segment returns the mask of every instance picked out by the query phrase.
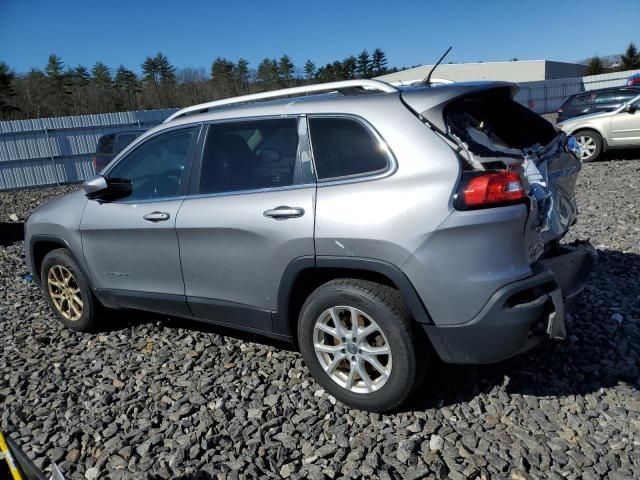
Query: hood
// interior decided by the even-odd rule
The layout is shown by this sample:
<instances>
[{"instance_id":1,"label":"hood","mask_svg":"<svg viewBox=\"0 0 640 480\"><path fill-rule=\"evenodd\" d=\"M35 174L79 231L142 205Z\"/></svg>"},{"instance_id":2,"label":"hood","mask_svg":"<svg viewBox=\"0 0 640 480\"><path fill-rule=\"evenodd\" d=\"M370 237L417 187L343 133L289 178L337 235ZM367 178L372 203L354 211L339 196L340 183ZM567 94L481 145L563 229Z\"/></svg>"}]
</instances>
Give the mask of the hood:
<instances>
[{"instance_id":1,"label":"hood","mask_svg":"<svg viewBox=\"0 0 640 480\"><path fill-rule=\"evenodd\" d=\"M569 127L573 128L579 125L593 120L598 121L604 118L615 115L620 107L616 107L615 109L610 111L587 114L578 116L578 117L569 118L558 123L561 124L563 129Z\"/></svg>"}]
</instances>

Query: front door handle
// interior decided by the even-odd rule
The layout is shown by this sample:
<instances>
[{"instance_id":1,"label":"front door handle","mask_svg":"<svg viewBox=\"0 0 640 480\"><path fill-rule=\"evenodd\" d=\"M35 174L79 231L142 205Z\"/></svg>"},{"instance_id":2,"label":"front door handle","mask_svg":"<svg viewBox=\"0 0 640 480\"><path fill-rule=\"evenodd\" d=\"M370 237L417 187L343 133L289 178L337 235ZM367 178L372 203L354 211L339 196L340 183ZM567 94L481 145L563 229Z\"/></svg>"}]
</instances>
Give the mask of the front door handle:
<instances>
[{"instance_id":1,"label":"front door handle","mask_svg":"<svg viewBox=\"0 0 640 480\"><path fill-rule=\"evenodd\" d=\"M283 220L289 218L295 218L300 217L304 215L305 211L304 209L299 207L280 206L273 209L270 209L263 212L263 216L273 218L279 220Z\"/></svg>"},{"instance_id":2,"label":"front door handle","mask_svg":"<svg viewBox=\"0 0 640 480\"><path fill-rule=\"evenodd\" d=\"M166 212L164 212L154 211L143 216L143 219L147 221L154 222L166 221L170 218L170 214Z\"/></svg>"}]
</instances>

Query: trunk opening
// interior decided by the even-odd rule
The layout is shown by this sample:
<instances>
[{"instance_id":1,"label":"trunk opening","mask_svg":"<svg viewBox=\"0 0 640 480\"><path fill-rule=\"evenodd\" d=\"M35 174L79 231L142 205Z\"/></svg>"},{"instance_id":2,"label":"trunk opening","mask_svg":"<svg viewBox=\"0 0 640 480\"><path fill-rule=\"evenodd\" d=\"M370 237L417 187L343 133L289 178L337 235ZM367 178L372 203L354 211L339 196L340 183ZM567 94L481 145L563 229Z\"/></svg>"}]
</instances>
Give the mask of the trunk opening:
<instances>
[{"instance_id":1,"label":"trunk opening","mask_svg":"<svg viewBox=\"0 0 640 480\"><path fill-rule=\"evenodd\" d=\"M515 172L520 176L528 201L530 213L525 227L524 240L529 258L532 262L542 256L550 242L556 242L563 237L575 220L577 209L575 201L575 184L582 162L566 148L567 136L541 117L513 100L512 89L502 87L468 94L453 100L443 108L442 113L447 135L458 144L458 151L463 167L463 179L474 172Z\"/></svg>"}]
</instances>

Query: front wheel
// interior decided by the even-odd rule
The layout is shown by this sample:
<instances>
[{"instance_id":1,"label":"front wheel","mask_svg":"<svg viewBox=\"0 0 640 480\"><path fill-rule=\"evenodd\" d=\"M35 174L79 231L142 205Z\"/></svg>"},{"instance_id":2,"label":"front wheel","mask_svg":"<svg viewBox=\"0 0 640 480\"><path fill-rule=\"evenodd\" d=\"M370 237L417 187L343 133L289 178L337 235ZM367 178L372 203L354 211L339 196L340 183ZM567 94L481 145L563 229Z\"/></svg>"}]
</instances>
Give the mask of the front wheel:
<instances>
[{"instance_id":1,"label":"front wheel","mask_svg":"<svg viewBox=\"0 0 640 480\"><path fill-rule=\"evenodd\" d=\"M67 250L62 248L49 252L43 260L41 271L42 286L46 297L51 307L60 321L67 327L74 330L85 332L94 331L100 308L100 304L94 296L84 275Z\"/></svg>"},{"instance_id":2,"label":"front wheel","mask_svg":"<svg viewBox=\"0 0 640 480\"><path fill-rule=\"evenodd\" d=\"M601 136L596 132L588 130L583 130L575 133L574 135L581 148L581 162L591 162L597 160L600 156L602 152L603 141Z\"/></svg>"},{"instance_id":3,"label":"front wheel","mask_svg":"<svg viewBox=\"0 0 640 480\"><path fill-rule=\"evenodd\" d=\"M352 279L338 279L326 283L310 294L302 308L298 326L298 338L301 352L311 373L323 388L346 405L365 410L379 412L389 411L401 405L419 383L422 370L417 355L413 331L414 327L398 291L388 286L368 281Z\"/></svg>"}]
</instances>

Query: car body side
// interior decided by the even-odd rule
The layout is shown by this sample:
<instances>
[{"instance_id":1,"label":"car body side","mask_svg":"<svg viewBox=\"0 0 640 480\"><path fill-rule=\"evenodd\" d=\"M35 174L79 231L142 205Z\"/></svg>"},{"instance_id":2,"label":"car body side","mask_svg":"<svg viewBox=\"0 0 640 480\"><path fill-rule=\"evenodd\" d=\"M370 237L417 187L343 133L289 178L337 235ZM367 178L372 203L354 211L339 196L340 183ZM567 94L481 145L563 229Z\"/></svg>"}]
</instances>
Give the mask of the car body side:
<instances>
[{"instance_id":1,"label":"car body side","mask_svg":"<svg viewBox=\"0 0 640 480\"><path fill-rule=\"evenodd\" d=\"M324 181L304 186L314 190L314 204L309 213L314 218L312 250L288 263L274 265L266 291L250 305L237 305L247 314L254 311L267 312L271 318L271 326L254 329L264 334L284 338L295 338L295 323L301 298L335 271L344 276L375 278L397 287L416 321L423 325L441 357L452 362L486 362L499 360L514 353L507 349L492 357L480 357L473 354L460 355L446 348L434 328L463 326L474 322L493 296L505 288L531 278L534 274L523 240L528 213L524 204L472 211L458 211L453 208L452 198L462 173L462 166L455 152L402 101L399 93L338 97L329 102L318 99L277 102L212 112L181 118L146 132L119 154L105 169L106 173L131 151L151 137L170 128L229 120L278 117L347 116L363 122L381 139L390 159L389 170L372 176ZM83 216L88 200L78 191L35 210L29 219L25 240L27 263L37 280L44 249L56 243L69 249L80 265L86 264L82 230L87 218ZM100 294L103 286L102 274L88 269L86 273L99 299L108 306L119 306ZM199 258L186 258L198 252L180 251L184 263L196 263ZM188 310L186 315L216 323L215 316L189 315ZM152 298L145 308L164 312ZM231 308L227 298L212 298L226 308ZM185 202L193 191L177 199ZM260 211L272 205L254 205ZM246 196L259 198L260 191ZM526 327L518 337L527 335Z\"/></svg>"}]
</instances>

